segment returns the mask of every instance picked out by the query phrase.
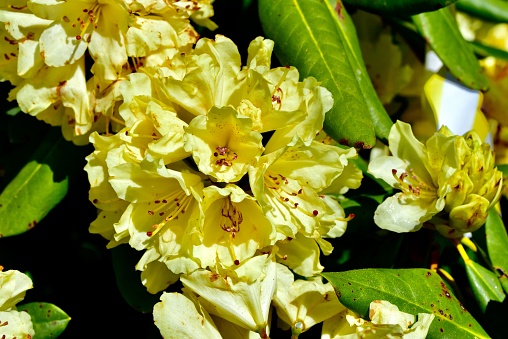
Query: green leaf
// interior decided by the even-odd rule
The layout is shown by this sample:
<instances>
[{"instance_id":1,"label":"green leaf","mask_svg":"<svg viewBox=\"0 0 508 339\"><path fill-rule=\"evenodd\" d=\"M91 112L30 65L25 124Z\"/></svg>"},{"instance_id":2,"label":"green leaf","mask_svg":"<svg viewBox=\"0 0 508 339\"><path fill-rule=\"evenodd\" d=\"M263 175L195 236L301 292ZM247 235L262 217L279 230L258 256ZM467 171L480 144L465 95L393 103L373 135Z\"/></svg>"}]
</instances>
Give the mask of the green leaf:
<instances>
[{"instance_id":1,"label":"green leaf","mask_svg":"<svg viewBox=\"0 0 508 339\"><path fill-rule=\"evenodd\" d=\"M266 36L275 41L275 52L281 63L296 66L302 77L313 76L333 94L334 106L326 115L324 129L331 137L343 144L368 149L373 147L377 137L386 141L392 122L379 100L366 71L352 21L340 2L313 0L259 0L259 16Z\"/></svg>"},{"instance_id":2,"label":"green leaf","mask_svg":"<svg viewBox=\"0 0 508 339\"><path fill-rule=\"evenodd\" d=\"M504 291L508 293L508 235L505 226L501 217L495 208L491 208L488 215L485 226L487 249L491 263L498 272Z\"/></svg>"},{"instance_id":3,"label":"green leaf","mask_svg":"<svg viewBox=\"0 0 508 339\"><path fill-rule=\"evenodd\" d=\"M20 112L21 112L21 109L19 107L16 107L12 108L8 110L7 110L6 114L11 116L15 116L16 115Z\"/></svg>"},{"instance_id":4,"label":"green leaf","mask_svg":"<svg viewBox=\"0 0 508 339\"><path fill-rule=\"evenodd\" d=\"M467 260L466 263L466 273L468 277L472 291L482 312L485 312L490 301L496 301L501 302L504 300L505 296L503 289L496 274L471 260Z\"/></svg>"},{"instance_id":5,"label":"green leaf","mask_svg":"<svg viewBox=\"0 0 508 339\"><path fill-rule=\"evenodd\" d=\"M155 294L151 294L147 291L146 287L142 285L141 281L140 272L136 271L135 267L141 256L137 251L126 245L121 245L111 249L114 270L117 284L120 292L126 302L135 309L143 313L150 313L153 311L153 307L159 300L162 292Z\"/></svg>"},{"instance_id":6,"label":"green leaf","mask_svg":"<svg viewBox=\"0 0 508 339\"><path fill-rule=\"evenodd\" d=\"M397 16L413 15L425 12L434 11L450 5L458 0L385 0L381 1L363 0L344 0L344 3L367 11L372 12Z\"/></svg>"},{"instance_id":7,"label":"green leaf","mask_svg":"<svg viewBox=\"0 0 508 339\"><path fill-rule=\"evenodd\" d=\"M489 21L499 23L508 23L508 2L501 0L461 0L456 3L456 8L460 11L464 12L472 16Z\"/></svg>"},{"instance_id":8,"label":"green leaf","mask_svg":"<svg viewBox=\"0 0 508 339\"><path fill-rule=\"evenodd\" d=\"M476 41L469 42L472 47L473 47L474 52L482 58L484 58L490 56L494 57L497 59L508 61L508 52L491 46L485 45L480 42Z\"/></svg>"},{"instance_id":9,"label":"green leaf","mask_svg":"<svg viewBox=\"0 0 508 339\"><path fill-rule=\"evenodd\" d=\"M0 196L0 220L2 220L0 227L0 237L4 237L11 236L23 233L32 228L45 217L47 213L63 199L67 192L69 180L65 179L60 182L56 182L53 178L54 174L50 166L36 161L30 161L6 187Z\"/></svg>"},{"instance_id":10,"label":"green leaf","mask_svg":"<svg viewBox=\"0 0 508 339\"><path fill-rule=\"evenodd\" d=\"M39 302L32 302L17 307L18 311L25 311L30 314L34 329L35 334L33 339L57 338L66 328L71 318L62 310L55 305L49 303Z\"/></svg>"},{"instance_id":11,"label":"green leaf","mask_svg":"<svg viewBox=\"0 0 508 339\"><path fill-rule=\"evenodd\" d=\"M424 37L448 69L450 73L466 86L472 89L484 91L488 89L488 82L486 78L483 74L480 66L471 46L465 41L460 32L456 22L448 7L437 11L419 14L411 17L418 30Z\"/></svg>"},{"instance_id":12,"label":"green leaf","mask_svg":"<svg viewBox=\"0 0 508 339\"><path fill-rule=\"evenodd\" d=\"M54 167L55 164L51 162L54 151L58 152L58 146L60 142L67 143L61 136L61 132L58 128L57 130L49 134L41 145L32 159L37 159L28 162L5 188L0 195L0 237L5 237L20 234L27 231L32 228L55 206L59 203L67 193L68 185L68 181L67 177L59 178L55 178ZM45 154L40 158L39 154Z\"/></svg>"},{"instance_id":13,"label":"green leaf","mask_svg":"<svg viewBox=\"0 0 508 339\"><path fill-rule=\"evenodd\" d=\"M354 71L361 91L367 104L372 122L373 123L376 136L384 142L387 142L388 136L393 123L381 102L373 86L363 59L360 45L358 39L355 25L348 13L342 6L341 0L329 0L329 10L331 11L337 25L339 32L342 32L341 38L342 38L346 47L346 54Z\"/></svg>"},{"instance_id":14,"label":"green leaf","mask_svg":"<svg viewBox=\"0 0 508 339\"><path fill-rule=\"evenodd\" d=\"M367 317L370 303L374 300L386 300L396 305L401 311L412 314L423 313L433 313L436 317L433 321L429 330L428 338L489 338L489 336L451 292L436 272L424 269L362 269L333 273L321 273L333 285L341 303L363 317Z\"/></svg>"}]
</instances>

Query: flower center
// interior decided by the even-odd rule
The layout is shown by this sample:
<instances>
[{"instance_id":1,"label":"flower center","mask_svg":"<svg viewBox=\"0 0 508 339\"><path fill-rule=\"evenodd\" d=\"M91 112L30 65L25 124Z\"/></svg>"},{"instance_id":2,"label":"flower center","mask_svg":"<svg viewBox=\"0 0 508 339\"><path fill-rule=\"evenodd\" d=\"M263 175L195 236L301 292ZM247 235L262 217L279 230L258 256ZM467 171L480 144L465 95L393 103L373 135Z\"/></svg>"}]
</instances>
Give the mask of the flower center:
<instances>
[{"instance_id":1,"label":"flower center","mask_svg":"<svg viewBox=\"0 0 508 339\"><path fill-rule=\"evenodd\" d=\"M240 232L240 226L243 221L243 215L238 209L235 203L231 202L228 197L222 208L221 213L222 217L220 223L221 228L226 232L231 234L232 239L235 239L236 233Z\"/></svg>"},{"instance_id":2,"label":"flower center","mask_svg":"<svg viewBox=\"0 0 508 339\"><path fill-rule=\"evenodd\" d=\"M219 166L224 166L231 167L233 163L238 157L237 153L236 152L232 152L228 147L224 146L218 146L213 154L216 159L215 164Z\"/></svg>"},{"instance_id":3,"label":"flower center","mask_svg":"<svg viewBox=\"0 0 508 339\"><path fill-rule=\"evenodd\" d=\"M425 184L414 172L412 168L408 172L404 171L399 175L397 169L392 169L392 174L399 184L397 188L401 190L405 194L414 195L418 197L426 197L435 196L435 189Z\"/></svg>"},{"instance_id":4,"label":"flower center","mask_svg":"<svg viewBox=\"0 0 508 339\"><path fill-rule=\"evenodd\" d=\"M180 190L176 190L168 195L161 198L153 201L153 204L157 207L146 212L151 216L165 217L161 222L153 224L153 231L148 231L146 235L150 237L155 235L170 221L178 219L179 215L184 213L188 210L189 206L193 200L193 196L187 196L184 191Z\"/></svg>"},{"instance_id":5,"label":"flower center","mask_svg":"<svg viewBox=\"0 0 508 339\"><path fill-rule=\"evenodd\" d=\"M265 182L265 186L271 190L273 194L277 197L280 202L286 203L289 207L293 209L297 209L303 213L310 217L315 217L319 214L318 210L307 211L297 202L298 196L304 193L302 187L296 184L294 180L289 179L281 174L270 174L268 171L264 176ZM291 186L297 186L295 187L289 187Z\"/></svg>"}]
</instances>

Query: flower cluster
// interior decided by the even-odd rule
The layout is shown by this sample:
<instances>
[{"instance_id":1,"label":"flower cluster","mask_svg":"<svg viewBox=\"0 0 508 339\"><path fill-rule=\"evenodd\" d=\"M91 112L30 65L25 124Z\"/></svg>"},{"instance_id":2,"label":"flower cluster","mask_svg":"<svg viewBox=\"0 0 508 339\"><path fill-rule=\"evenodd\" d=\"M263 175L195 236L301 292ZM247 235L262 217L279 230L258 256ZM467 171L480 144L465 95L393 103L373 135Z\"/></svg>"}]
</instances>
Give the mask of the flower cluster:
<instances>
[{"instance_id":1,"label":"flower cluster","mask_svg":"<svg viewBox=\"0 0 508 339\"><path fill-rule=\"evenodd\" d=\"M444 126L427 141L425 146L414 137L409 124L398 121L392 128L389 137L389 148L392 155L380 157L372 160L369 165L369 172L402 192L386 199L376 210L374 220L379 227L396 232L404 232L417 231L425 223L432 225L445 237L454 238L460 237L465 233L474 231L484 224L489 210L500 198L502 187L502 174L495 166L494 155L489 145L481 140L475 132L469 132L462 136L455 136Z\"/></svg>"},{"instance_id":2,"label":"flower cluster","mask_svg":"<svg viewBox=\"0 0 508 339\"><path fill-rule=\"evenodd\" d=\"M331 287L316 280L307 289L298 287L294 293L282 288L294 280L292 271L304 277L313 277L321 272L320 253L330 254L333 248L326 239L339 237L345 232L348 219L338 201L341 195L360 185L362 174L349 160L358 156L353 148L344 149L332 143L322 130L324 116L333 104L331 94L311 77L299 82L299 72L291 66L271 69L270 64L273 42L259 37L250 43L246 65L242 66L238 49L230 39L218 34L214 40L201 38L191 52L177 56L182 68L171 73L151 67L140 68L119 85L121 100L118 111L125 126L115 135L92 133L91 139L96 151L88 156L86 169L91 184L90 199L101 212L89 229L108 238L110 247L125 243L144 253L138 264L143 283L151 293L160 292L179 279L185 287L183 296L167 296L183 307L196 307L201 317L208 317L202 309L235 325L242 330L266 334L271 305L275 305L280 318L292 328L298 324L304 331L315 323L311 318L305 321L298 316L300 311L288 309L289 300L299 297L309 289L315 289L315 293L329 295L320 302L332 302L323 314L329 317L341 310ZM166 321L161 317L158 323L162 333ZM159 312L176 312L174 308Z\"/></svg>"},{"instance_id":3,"label":"flower cluster","mask_svg":"<svg viewBox=\"0 0 508 339\"><path fill-rule=\"evenodd\" d=\"M34 330L30 315L24 311L17 311L16 304L23 300L27 290L33 287L31 279L23 273L15 270L3 271L3 267L0 265L0 321L1 333L3 337L12 338L29 339L34 336Z\"/></svg>"},{"instance_id":4,"label":"flower cluster","mask_svg":"<svg viewBox=\"0 0 508 339\"><path fill-rule=\"evenodd\" d=\"M10 93L9 100L17 100L21 110L55 126L61 126L64 137L78 144L88 143L88 135L92 130L107 131L118 116L117 108L121 99L119 87L129 74L135 72L142 66L158 67L170 74L180 67L178 55L188 52L199 36L188 20L192 19L212 29L216 26L208 18L213 15L211 0L175 1L150 0L146 1L116 0L16 0L0 6L0 81L9 80L15 87Z\"/></svg>"}]
</instances>

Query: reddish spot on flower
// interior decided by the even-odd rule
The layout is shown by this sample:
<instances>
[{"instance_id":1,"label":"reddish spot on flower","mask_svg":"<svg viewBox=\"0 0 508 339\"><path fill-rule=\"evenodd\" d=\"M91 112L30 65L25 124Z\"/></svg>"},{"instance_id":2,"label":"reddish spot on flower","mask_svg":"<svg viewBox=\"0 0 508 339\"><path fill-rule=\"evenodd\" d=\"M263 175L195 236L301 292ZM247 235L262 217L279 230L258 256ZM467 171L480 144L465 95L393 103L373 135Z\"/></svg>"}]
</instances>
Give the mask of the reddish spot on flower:
<instances>
[{"instance_id":1,"label":"reddish spot on flower","mask_svg":"<svg viewBox=\"0 0 508 339\"><path fill-rule=\"evenodd\" d=\"M313 213L313 216L317 216L319 212L316 210L315 210L311 213Z\"/></svg>"},{"instance_id":2,"label":"reddish spot on flower","mask_svg":"<svg viewBox=\"0 0 508 339\"><path fill-rule=\"evenodd\" d=\"M148 237L151 237L153 233L150 231L149 231L146 233Z\"/></svg>"},{"instance_id":3,"label":"reddish spot on flower","mask_svg":"<svg viewBox=\"0 0 508 339\"><path fill-rule=\"evenodd\" d=\"M235 259L234 264L238 266L240 264L239 260L236 260Z\"/></svg>"}]
</instances>

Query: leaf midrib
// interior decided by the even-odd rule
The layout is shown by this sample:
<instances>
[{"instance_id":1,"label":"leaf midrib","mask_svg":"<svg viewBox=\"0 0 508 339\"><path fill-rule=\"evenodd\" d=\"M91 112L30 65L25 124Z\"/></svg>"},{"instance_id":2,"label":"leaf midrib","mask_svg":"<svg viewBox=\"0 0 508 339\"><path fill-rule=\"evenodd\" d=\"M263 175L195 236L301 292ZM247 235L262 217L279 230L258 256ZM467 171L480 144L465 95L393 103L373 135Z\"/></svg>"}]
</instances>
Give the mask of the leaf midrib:
<instances>
[{"instance_id":1,"label":"leaf midrib","mask_svg":"<svg viewBox=\"0 0 508 339\"><path fill-rule=\"evenodd\" d=\"M319 53L319 54L324 65L325 65L328 72L333 80L333 84L337 89L337 93L339 93L342 97L342 94L340 90L337 85L337 81L333 72L332 71L328 62L324 56L324 54L313 33L302 11L299 3L298 0L293 0L293 2L301 19L311 38L314 45L315 45L316 49ZM327 3L327 1L324 2Z\"/></svg>"}]
</instances>

